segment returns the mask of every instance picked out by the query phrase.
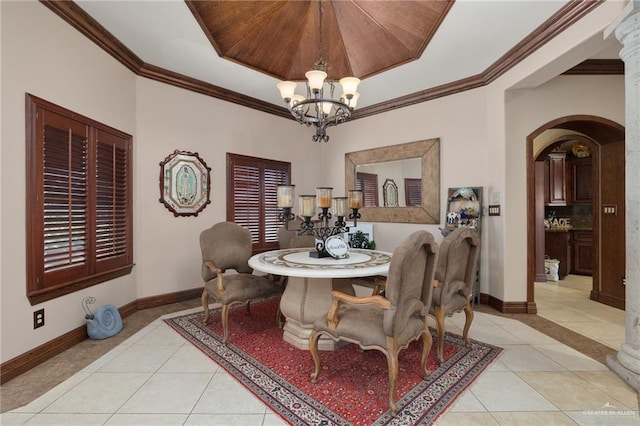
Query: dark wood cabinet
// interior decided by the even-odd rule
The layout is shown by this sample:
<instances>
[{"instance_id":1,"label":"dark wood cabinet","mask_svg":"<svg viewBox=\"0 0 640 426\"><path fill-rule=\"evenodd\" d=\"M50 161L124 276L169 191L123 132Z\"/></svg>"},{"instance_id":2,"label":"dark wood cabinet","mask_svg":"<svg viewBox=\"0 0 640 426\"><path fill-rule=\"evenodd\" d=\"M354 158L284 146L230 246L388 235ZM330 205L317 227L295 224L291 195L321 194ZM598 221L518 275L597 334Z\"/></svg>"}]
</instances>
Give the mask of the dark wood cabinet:
<instances>
[{"instance_id":1,"label":"dark wood cabinet","mask_svg":"<svg viewBox=\"0 0 640 426\"><path fill-rule=\"evenodd\" d=\"M592 275L594 262L593 235L592 231L571 231L571 251L572 259L570 272L573 274L584 275Z\"/></svg>"},{"instance_id":2,"label":"dark wood cabinet","mask_svg":"<svg viewBox=\"0 0 640 426\"><path fill-rule=\"evenodd\" d=\"M549 205L562 206L567 205L567 179L566 152L553 152L549 154L546 164L547 172L545 178L545 204Z\"/></svg>"},{"instance_id":3,"label":"dark wood cabinet","mask_svg":"<svg viewBox=\"0 0 640 426\"><path fill-rule=\"evenodd\" d=\"M564 279L571 269L571 255L570 232L566 231L547 231L545 234L545 255L550 257L552 259L556 259L560 261L558 273L560 279Z\"/></svg>"},{"instance_id":4,"label":"dark wood cabinet","mask_svg":"<svg viewBox=\"0 0 640 426\"><path fill-rule=\"evenodd\" d=\"M568 183L569 201L570 204L592 204L593 198L593 194L592 157L586 158L575 158L568 161L568 172L569 185Z\"/></svg>"}]
</instances>

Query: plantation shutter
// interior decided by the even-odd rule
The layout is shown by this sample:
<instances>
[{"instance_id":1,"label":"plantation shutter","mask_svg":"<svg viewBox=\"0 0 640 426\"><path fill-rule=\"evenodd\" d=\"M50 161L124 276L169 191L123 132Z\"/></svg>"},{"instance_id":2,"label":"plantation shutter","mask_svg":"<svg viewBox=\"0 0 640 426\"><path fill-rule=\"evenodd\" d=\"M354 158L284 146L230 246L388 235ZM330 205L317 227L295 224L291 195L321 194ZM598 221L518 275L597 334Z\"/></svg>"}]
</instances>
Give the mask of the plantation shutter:
<instances>
[{"instance_id":1,"label":"plantation shutter","mask_svg":"<svg viewBox=\"0 0 640 426\"><path fill-rule=\"evenodd\" d=\"M131 136L27 93L26 136L26 206L27 296L33 305L130 273L133 266L132 215Z\"/></svg>"},{"instance_id":2,"label":"plantation shutter","mask_svg":"<svg viewBox=\"0 0 640 426\"><path fill-rule=\"evenodd\" d=\"M128 201L129 197L129 178L128 173L129 157L128 146L125 140L103 131L97 131L96 154L96 195L95 252L98 271L113 268L127 263L127 243L129 239Z\"/></svg>"},{"instance_id":3,"label":"plantation shutter","mask_svg":"<svg viewBox=\"0 0 640 426\"><path fill-rule=\"evenodd\" d=\"M356 189L363 191L363 207L378 207L378 177L376 174L364 173L358 172L356 178Z\"/></svg>"},{"instance_id":4,"label":"plantation shutter","mask_svg":"<svg viewBox=\"0 0 640 426\"><path fill-rule=\"evenodd\" d=\"M80 123L53 113L39 115L43 121L42 155L43 173L42 213L43 239L42 244L43 274L39 279L45 286L63 279L72 279L83 276L87 272L88 242L88 213L89 203L87 178L88 154L88 128Z\"/></svg>"},{"instance_id":5,"label":"plantation shutter","mask_svg":"<svg viewBox=\"0 0 640 426\"><path fill-rule=\"evenodd\" d=\"M233 215L230 220L249 229L252 237L252 244L259 244L260 240L260 209L261 193L259 184L260 182L260 173L259 164L252 165L234 164L233 169Z\"/></svg>"},{"instance_id":6,"label":"plantation shutter","mask_svg":"<svg viewBox=\"0 0 640 426\"><path fill-rule=\"evenodd\" d=\"M421 179L415 178L405 178L405 190L406 206L411 207L411 206L418 207L422 206L422 183Z\"/></svg>"},{"instance_id":7,"label":"plantation shutter","mask_svg":"<svg viewBox=\"0 0 640 426\"><path fill-rule=\"evenodd\" d=\"M278 230L283 224L278 218L279 211L277 207L277 185L290 183L290 163L233 154L227 154L227 161L228 181L233 183L228 189L228 197L227 220L232 221L247 228L251 231L253 250L258 251L278 248Z\"/></svg>"},{"instance_id":8,"label":"plantation shutter","mask_svg":"<svg viewBox=\"0 0 640 426\"><path fill-rule=\"evenodd\" d=\"M278 244L278 230L284 223L278 219L279 210L277 206L277 186L281 184L286 184L290 183L288 170L278 168L272 164L265 164L264 173L264 217L265 221L264 232L264 239L265 243L269 243Z\"/></svg>"}]
</instances>

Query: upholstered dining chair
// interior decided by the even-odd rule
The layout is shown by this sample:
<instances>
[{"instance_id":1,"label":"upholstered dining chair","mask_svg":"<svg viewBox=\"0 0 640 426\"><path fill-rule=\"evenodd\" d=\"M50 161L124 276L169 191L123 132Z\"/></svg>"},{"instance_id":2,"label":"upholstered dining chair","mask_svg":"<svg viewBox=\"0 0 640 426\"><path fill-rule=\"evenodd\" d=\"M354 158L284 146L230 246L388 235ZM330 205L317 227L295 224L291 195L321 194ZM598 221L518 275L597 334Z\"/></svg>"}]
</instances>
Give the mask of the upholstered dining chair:
<instances>
[{"instance_id":1,"label":"upholstered dining chair","mask_svg":"<svg viewBox=\"0 0 640 426\"><path fill-rule=\"evenodd\" d=\"M262 276L254 275L252 269L248 266L248 261L252 254L252 246L250 230L232 222L220 222L201 232L200 237L200 244L202 255L202 268L201 273L205 284L202 296L202 303L204 311L204 324L208 323L210 314L209 307L209 296L222 305L221 315L223 328L223 343L227 343L229 331L228 317L230 307L235 304L246 303L246 309L249 314L251 301L278 295L282 293L282 286ZM235 270L237 274L224 274L229 269Z\"/></svg>"},{"instance_id":2,"label":"upholstered dining chair","mask_svg":"<svg viewBox=\"0 0 640 426\"><path fill-rule=\"evenodd\" d=\"M375 295L360 297L351 296L334 290L332 293L333 303L327 315L314 323L309 343L309 348L316 367L311 375L312 384L317 382L320 371L320 357L318 351L318 340L321 335L325 335L336 341L340 340L357 344L364 350L373 349L383 352L387 359L389 374L389 406L393 416L397 415L396 390L396 382L398 374L398 353L408 347L411 342L422 337L421 373L425 379L430 375L426 365L432 342L427 319L433 288L432 284L437 254L437 245L432 234L426 231L416 231L394 250L389 268L385 296Z\"/></svg>"},{"instance_id":3,"label":"upholstered dining chair","mask_svg":"<svg viewBox=\"0 0 640 426\"><path fill-rule=\"evenodd\" d=\"M443 363L444 336L445 332L444 321L445 317L464 310L465 314L465 323L463 331L463 338L466 346L471 347L468 335L474 314L471 304L471 300L477 271L480 248L480 240L475 230L466 226L455 230L446 236L440 244L437 264L435 272L435 286L431 305L430 314L435 317L437 329L437 355L439 363Z\"/></svg>"},{"instance_id":4,"label":"upholstered dining chair","mask_svg":"<svg viewBox=\"0 0 640 426\"><path fill-rule=\"evenodd\" d=\"M300 248L311 248L315 247L315 237L312 235L298 235L295 229L288 229L283 226L278 231L279 249Z\"/></svg>"}]
</instances>

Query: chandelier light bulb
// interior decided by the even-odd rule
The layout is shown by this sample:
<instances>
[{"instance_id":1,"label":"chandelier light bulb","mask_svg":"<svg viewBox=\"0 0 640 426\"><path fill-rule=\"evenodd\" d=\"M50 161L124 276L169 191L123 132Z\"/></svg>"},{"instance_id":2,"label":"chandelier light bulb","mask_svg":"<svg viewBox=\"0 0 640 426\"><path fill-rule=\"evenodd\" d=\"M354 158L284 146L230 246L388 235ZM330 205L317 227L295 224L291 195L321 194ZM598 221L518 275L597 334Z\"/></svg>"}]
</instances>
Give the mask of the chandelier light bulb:
<instances>
[{"instance_id":1,"label":"chandelier light bulb","mask_svg":"<svg viewBox=\"0 0 640 426\"><path fill-rule=\"evenodd\" d=\"M345 77L339 80L341 84L344 96L348 99L350 99L356 94L358 86L360 82L360 79L353 77Z\"/></svg>"},{"instance_id":2,"label":"chandelier light bulb","mask_svg":"<svg viewBox=\"0 0 640 426\"><path fill-rule=\"evenodd\" d=\"M357 102L359 98L360 94L356 92L351 99L348 99L347 102L348 105L351 110L355 109Z\"/></svg>"},{"instance_id":3,"label":"chandelier light bulb","mask_svg":"<svg viewBox=\"0 0 640 426\"><path fill-rule=\"evenodd\" d=\"M282 81L277 84L277 87L279 90L282 98L288 103L294 96L295 91L297 87L297 83L290 81Z\"/></svg>"},{"instance_id":4,"label":"chandelier light bulb","mask_svg":"<svg viewBox=\"0 0 640 426\"><path fill-rule=\"evenodd\" d=\"M327 76L326 72L318 70L312 70L307 72L306 72L305 76L308 80L309 87L312 91L317 92L321 90L323 86L325 80Z\"/></svg>"},{"instance_id":5,"label":"chandelier light bulb","mask_svg":"<svg viewBox=\"0 0 640 426\"><path fill-rule=\"evenodd\" d=\"M289 102L289 106L290 108L303 101L306 99L303 95L295 94L294 94L290 100Z\"/></svg>"},{"instance_id":6,"label":"chandelier light bulb","mask_svg":"<svg viewBox=\"0 0 640 426\"><path fill-rule=\"evenodd\" d=\"M331 112L333 105L331 102L323 102L322 104L322 108L323 112L325 115L329 115Z\"/></svg>"}]
</instances>

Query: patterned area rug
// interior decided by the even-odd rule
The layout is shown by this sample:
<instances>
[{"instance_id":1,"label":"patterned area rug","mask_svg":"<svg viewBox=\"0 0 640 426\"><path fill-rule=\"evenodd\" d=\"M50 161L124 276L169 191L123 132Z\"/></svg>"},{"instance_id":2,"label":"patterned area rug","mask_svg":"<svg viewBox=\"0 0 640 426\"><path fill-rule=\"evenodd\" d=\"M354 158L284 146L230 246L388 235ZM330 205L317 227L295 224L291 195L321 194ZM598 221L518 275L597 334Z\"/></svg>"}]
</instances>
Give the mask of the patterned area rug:
<instances>
[{"instance_id":1,"label":"patterned area rug","mask_svg":"<svg viewBox=\"0 0 640 426\"><path fill-rule=\"evenodd\" d=\"M357 345L349 344L334 351L320 351L322 369L316 384L311 384L310 375L313 370L313 361L309 352L292 346L282 339L282 330L276 326L277 300L253 305L249 316L244 308L230 311L230 326L229 341L226 346L222 344L222 329L219 312L213 311L210 322L206 327L202 322L202 311L165 320L175 330L219 364L285 420L293 425L412 425L431 424L479 375L503 349L473 340L473 348L467 349L459 336L446 333L444 351L445 362L439 367L436 360L435 333L433 329L434 343L428 361L428 370L433 371L428 380L422 380L419 369L422 342L416 341L400 353L397 387L398 414L394 419L388 410L388 369L385 355L377 350L361 350Z\"/></svg>"}]
</instances>

